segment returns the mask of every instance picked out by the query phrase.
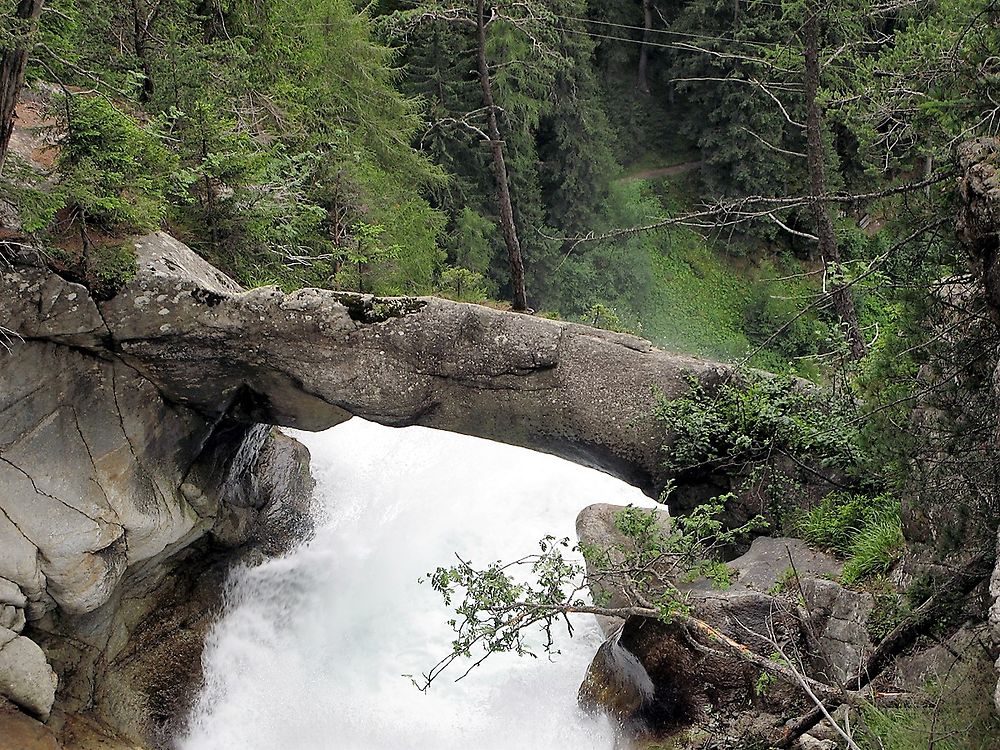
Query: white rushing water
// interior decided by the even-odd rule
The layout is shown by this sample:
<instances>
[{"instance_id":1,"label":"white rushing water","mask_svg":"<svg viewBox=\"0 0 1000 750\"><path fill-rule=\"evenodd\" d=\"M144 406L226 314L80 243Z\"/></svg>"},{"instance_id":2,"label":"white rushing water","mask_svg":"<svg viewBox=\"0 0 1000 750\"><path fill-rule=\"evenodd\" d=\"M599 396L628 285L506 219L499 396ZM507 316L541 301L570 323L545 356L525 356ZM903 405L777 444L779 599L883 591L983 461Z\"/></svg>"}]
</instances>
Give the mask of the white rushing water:
<instances>
[{"instance_id":1,"label":"white rushing water","mask_svg":"<svg viewBox=\"0 0 1000 750\"><path fill-rule=\"evenodd\" d=\"M478 564L530 554L545 533L575 538L574 523L577 511L594 502L649 503L638 490L607 476L549 456L471 438L419 428L393 430L354 419L323 434L296 434L311 450L321 520L314 538L288 555L233 576L228 609L209 641L205 656L205 686L180 750L493 750L610 750L615 744L608 721L585 716L576 706L576 691L601 638L591 617L579 621L576 637L560 639L561 652L552 661L497 654L457 684L446 674L423 695L402 674L421 674L449 651L448 611L432 588L416 581L439 564L451 564L456 552Z\"/></svg>"}]
</instances>

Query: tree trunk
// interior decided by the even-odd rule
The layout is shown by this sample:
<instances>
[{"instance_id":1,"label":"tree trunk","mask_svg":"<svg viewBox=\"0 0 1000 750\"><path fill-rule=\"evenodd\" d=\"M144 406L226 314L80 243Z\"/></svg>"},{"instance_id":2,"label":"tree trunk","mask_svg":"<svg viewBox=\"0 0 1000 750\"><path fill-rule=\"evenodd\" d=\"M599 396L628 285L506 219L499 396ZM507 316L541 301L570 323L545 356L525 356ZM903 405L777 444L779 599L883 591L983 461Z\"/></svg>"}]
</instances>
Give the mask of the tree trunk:
<instances>
[{"instance_id":1,"label":"tree trunk","mask_svg":"<svg viewBox=\"0 0 1000 750\"><path fill-rule=\"evenodd\" d=\"M643 0L643 7L644 19L642 43L640 47L640 53L638 67L637 87L640 92L644 94L650 94L647 72L648 68L649 46L652 36L653 14L653 0Z\"/></svg>"},{"instance_id":2,"label":"tree trunk","mask_svg":"<svg viewBox=\"0 0 1000 750\"><path fill-rule=\"evenodd\" d=\"M817 0L809 0L806 9L806 18L803 25L805 76L805 93L807 109L806 133L807 137L807 163L812 201L811 208L816 226L820 254L826 268L834 269L839 265L841 258L834 226L827 204L818 199L827 193L823 137L823 116L818 98L821 72L819 28L818 16L819 6ZM866 354L866 344L861 334L854 302L849 289L838 280L831 294L833 306L843 328L853 359L860 359Z\"/></svg>"},{"instance_id":3,"label":"tree trunk","mask_svg":"<svg viewBox=\"0 0 1000 750\"><path fill-rule=\"evenodd\" d=\"M490 139L489 143L493 158L502 233L508 251L512 288L512 306L515 311L523 311L527 310L523 259L515 225L507 171L503 151L503 141L499 130L498 119L486 54L486 25L484 0L476 0L477 18L477 55L478 71L484 106L487 116L487 133Z\"/></svg>"},{"instance_id":4,"label":"tree trunk","mask_svg":"<svg viewBox=\"0 0 1000 750\"><path fill-rule=\"evenodd\" d=\"M13 125L16 105L24 82L24 77L30 50L30 34L34 29L41 12L44 0L19 0L15 12L15 18L25 24L26 32L21 41L11 49L4 50L0 58L0 172L2 172L13 130Z\"/></svg>"},{"instance_id":5,"label":"tree trunk","mask_svg":"<svg viewBox=\"0 0 1000 750\"><path fill-rule=\"evenodd\" d=\"M139 101L143 103L149 103L152 99L155 89L152 68L148 53L149 28L155 13L155 9L149 11L148 17L144 19L137 0L133 0L132 4L133 14L133 43L134 51L142 69L142 77Z\"/></svg>"}]
</instances>

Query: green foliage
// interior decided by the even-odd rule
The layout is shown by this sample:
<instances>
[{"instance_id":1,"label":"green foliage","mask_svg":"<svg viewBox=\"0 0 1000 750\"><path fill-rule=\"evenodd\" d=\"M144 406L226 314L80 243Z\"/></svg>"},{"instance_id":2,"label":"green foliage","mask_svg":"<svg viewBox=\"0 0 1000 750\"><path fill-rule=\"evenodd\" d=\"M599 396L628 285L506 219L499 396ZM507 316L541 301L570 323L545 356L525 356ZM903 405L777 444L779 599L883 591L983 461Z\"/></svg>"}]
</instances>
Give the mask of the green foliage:
<instances>
[{"instance_id":1,"label":"green foliage","mask_svg":"<svg viewBox=\"0 0 1000 750\"><path fill-rule=\"evenodd\" d=\"M777 682L777 678L770 673L762 671L758 677L754 685L754 694L760 697L765 696L773 685Z\"/></svg>"},{"instance_id":2,"label":"green foliage","mask_svg":"<svg viewBox=\"0 0 1000 750\"><path fill-rule=\"evenodd\" d=\"M887 572L903 553L903 533L900 523L900 502L891 494L870 495L835 492L826 496L818 505L801 513L796 520L796 529L806 541L833 551L848 558L841 580L847 586Z\"/></svg>"},{"instance_id":3,"label":"green foliage","mask_svg":"<svg viewBox=\"0 0 1000 750\"><path fill-rule=\"evenodd\" d=\"M902 555L905 545L901 525L899 510L898 506L890 510L885 510L867 521L861 529L854 535L849 548L850 557L845 565L841 580L847 585L851 585L861 580L877 575L887 573Z\"/></svg>"},{"instance_id":4,"label":"green foliage","mask_svg":"<svg viewBox=\"0 0 1000 750\"><path fill-rule=\"evenodd\" d=\"M876 585L872 592L874 596L874 606L867 623L867 630L869 635L874 643L879 643L904 621L910 611L905 605L902 596L886 583L880 587Z\"/></svg>"},{"instance_id":5,"label":"green foliage","mask_svg":"<svg viewBox=\"0 0 1000 750\"><path fill-rule=\"evenodd\" d=\"M365 293L365 273L367 268L392 261L400 255L400 246L395 244L387 245L382 240L386 227L359 222L353 233L356 244L345 251L344 258L347 264L337 275L338 284L356 286L356 292Z\"/></svg>"},{"instance_id":6,"label":"green foliage","mask_svg":"<svg viewBox=\"0 0 1000 750\"><path fill-rule=\"evenodd\" d=\"M92 272L99 284L110 289L118 289L124 286L134 279L138 270L138 260L134 243L128 242L123 244L106 246L92 253L90 261Z\"/></svg>"},{"instance_id":7,"label":"green foliage","mask_svg":"<svg viewBox=\"0 0 1000 750\"><path fill-rule=\"evenodd\" d=\"M357 227L383 225L382 245L401 248L393 262L374 262L364 270L366 288L382 292L429 292L433 287L443 258L437 243L444 218L431 208L425 193L443 182L443 174L411 146L410 138L421 127L418 102L399 93L396 52L375 40L371 19L346 0L232 2L208 12L185 1L109 3L104 0L51 0L52 13L43 15L41 59L62 82L101 90L109 99L86 105L79 131L96 147L96 136L110 133L114 144L135 144L137 132L149 132L168 165L138 173L149 182L136 181L126 168L130 159L142 168L152 152L121 154L113 146L99 149L107 164L91 164L72 154L79 166L64 178L68 199L99 215L99 220L143 231L169 217L172 231L235 276L253 284L271 278L287 289L305 284L328 285L348 253L357 253ZM113 98L135 115L112 122L107 113L90 111ZM170 175L169 185L151 184L163 174ZM161 133L136 122L157 122ZM105 121L94 131L95 114ZM113 180L124 174L124 187Z\"/></svg>"},{"instance_id":8,"label":"green foliage","mask_svg":"<svg viewBox=\"0 0 1000 750\"><path fill-rule=\"evenodd\" d=\"M806 540L818 546L832 550L848 558L841 580L847 585L887 572L902 554L904 543L901 527L899 501L890 494L871 495L837 492L828 495L815 507L801 512L796 521L796 531Z\"/></svg>"},{"instance_id":9,"label":"green foliage","mask_svg":"<svg viewBox=\"0 0 1000 750\"><path fill-rule=\"evenodd\" d=\"M644 335L659 346L727 361L743 361L776 372L790 372L815 378L818 369L808 358L827 350L828 325L822 315L811 312L801 315L801 308L815 292L817 275L807 275L804 264L784 252L772 258L775 247L751 252L753 246L734 242L718 242L690 228L679 227L621 240L630 255L622 254L624 263L635 266L637 256L649 273L640 300L623 299L615 308L635 311ZM684 213L696 207L691 197L703 190L691 175L656 180L616 183L608 200L616 206L615 226L642 225L654 217Z\"/></svg>"},{"instance_id":10,"label":"green foliage","mask_svg":"<svg viewBox=\"0 0 1000 750\"><path fill-rule=\"evenodd\" d=\"M882 45L877 55L853 53L845 63L853 65L855 78L843 81L832 93L840 97L848 90L860 91L860 96L850 98L842 116L862 144L860 152L867 155L867 165L874 172L911 168L916 159L948 160L955 140L993 133L991 96L988 92L1000 82L1000 70L992 53L1000 42L1000 11L988 0L949 0L915 6L909 12L902 14L891 45ZM882 125L890 115L896 124L890 137ZM892 70L891 82L883 73ZM949 59L949 65L941 65L941 59Z\"/></svg>"},{"instance_id":11,"label":"green foliage","mask_svg":"<svg viewBox=\"0 0 1000 750\"><path fill-rule=\"evenodd\" d=\"M803 512L797 522L797 529L802 538L816 545L845 555L849 553L855 536L863 527L883 516L899 515L899 503L893 496L886 494L872 496L842 492L828 494L817 506Z\"/></svg>"},{"instance_id":12,"label":"green foliage","mask_svg":"<svg viewBox=\"0 0 1000 750\"><path fill-rule=\"evenodd\" d=\"M480 302L487 298L486 283L482 274L471 271L463 267L446 267L441 273L440 281L437 292L443 296L460 301Z\"/></svg>"},{"instance_id":13,"label":"green foliage","mask_svg":"<svg viewBox=\"0 0 1000 750\"><path fill-rule=\"evenodd\" d=\"M468 207L463 207L454 218L454 228L448 233L446 244L449 257L453 259L456 265L483 276L489 271L492 249L489 239L498 235L499 231L497 225Z\"/></svg>"},{"instance_id":14,"label":"green foliage","mask_svg":"<svg viewBox=\"0 0 1000 750\"><path fill-rule=\"evenodd\" d=\"M90 246L85 249L66 249L59 247L48 247L44 254L49 265L66 276L86 285L96 299L103 300L112 298L125 286L134 279L138 271L138 260L134 243L112 241Z\"/></svg>"},{"instance_id":15,"label":"green foliage","mask_svg":"<svg viewBox=\"0 0 1000 750\"><path fill-rule=\"evenodd\" d=\"M715 502L698 507L689 515L667 521L661 512L629 506L616 513L613 521L623 540L607 547L571 546L569 540L548 536L539 541L539 552L510 562L494 562L481 569L460 558L459 565L441 566L424 578L457 615L448 622L454 633L452 651L414 684L424 690L457 659L473 659L465 674L492 654L510 652L519 655L536 655L536 651L552 652L554 628L564 623L569 627L568 614L594 612L593 606L608 608L613 589L624 591L626 600L637 604L614 610L622 616L632 613L659 618L667 622L687 614L687 600L674 581L706 575L717 585L728 584L728 571L718 560L719 550L763 526L763 519L755 518L738 528L726 530L719 518L727 498L718 498ZM594 592L595 606L586 601L585 588ZM531 638L537 628L543 635L540 645Z\"/></svg>"},{"instance_id":16,"label":"green foliage","mask_svg":"<svg viewBox=\"0 0 1000 750\"><path fill-rule=\"evenodd\" d=\"M70 222L80 222L84 231L90 226L112 232L139 232L158 228L166 215L171 172L176 162L172 155L162 146L155 131L142 126L105 99L97 96L66 95L66 133L59 143L58 180L50 194L53 199L46 208L50 216L37 216L28 228L37 230L47 227L59 211L68 210Z\"/></svg>"},{"instance_id":17,"label":"green foliage","mask_svg":"<svg viewBox=\"0 0 1000 750\"><path fill-rule=\"evenodd\" d=\"M931 747L941 750L990 750L1000 745L1000 720L990 696L994 687L989 660L974 658L966 664L958 662L937 682L926 687L928 706L893 708L866 707L862 712L863 724L854 735L862 750L911 750L915 748Z\"/></svg>"},{"instance_id":18,"label":"green foliage","mask_svg":"<svg viewBox=\"0 0 1000 750\"><path fill-rule=\"evenodd\" d=\"M689 380L690 392L685 396L673 399L661 398L654 412L655 417L671 437L666 466L672 473L722 471L737 473L754 463L782 454L800 462L808 462L820 470L850 473L867 481L874 480L861 449L854 420L856 405L848 398L813 387L789 377L769 376L748 370L712 388L695 379Z\"/></svg>"},{"instance_id":19,"label":"green foliage","mask_svg":"<svg viewBox=\"0 0 1000 750\"><path fill-rule=\"evenodd\" d=\"M790 590L793 584L797 583L797 575L794 568L788 567L779 575L775 583L768 592L775 595L784 593Z\"/></svg>"},{"instance_id":20,"label":"green foliage","mask_svg":"<svg viewBox=\"0 0 1000 750\"><path fill-rule=\"evenodd\" d=\"M581 321L591 326L622 333L638 333L633 329L629 328L621 319L615 309L601 303L594 303L581 317Z\"/></svg>"}]
</instances>

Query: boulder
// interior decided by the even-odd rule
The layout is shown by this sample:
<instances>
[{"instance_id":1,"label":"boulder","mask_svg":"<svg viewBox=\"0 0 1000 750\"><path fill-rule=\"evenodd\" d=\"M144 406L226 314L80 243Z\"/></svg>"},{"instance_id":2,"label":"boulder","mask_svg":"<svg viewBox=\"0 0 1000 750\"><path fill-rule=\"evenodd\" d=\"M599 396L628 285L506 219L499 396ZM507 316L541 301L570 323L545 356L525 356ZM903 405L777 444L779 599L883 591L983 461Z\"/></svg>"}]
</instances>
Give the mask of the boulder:
<instances>
[{"instance_id":1,"label":"boulder","mask_svg":"<svg viewBox=\"0 0 1000 750\"><path fill-rule=\"evenodd\" d=\"M47 661L44 653L38 645L31 640L5 628L0 628L0 697L4 697L14 704L44 720L48 718L54 702L57 678Z\"/></svg>"},{"instance_id":2,"label":"boulder","mask_svg":"<svg viewBox=\"0 0 1000 750\"><path fill-rule=\"evenodd\" d=\"M842 571L842 564L830 555L811 547L805 540L783 537L758 537L753 540L749 551L728 563L734 578L730 590L752 590L765 593L774 592L793 582L796 576L801 579L821 577L838 577Z\"/></svg>"},{"instance_id":3,"label":"boulder","mask_svg":"<svg viewBox=\"0 0 1000 750\"><path fill-rule=\"evenodd\" d=\"M809 698L794 685L765 675L761 668L719 646L712 636L676 621L670 622L634 615L623 621L608 620L602 625L615 628L596 655L578 695L585 709L605 712L618 722L627 736L655 741L693 724L714 726L725 734L751 733L758 742L771 742L777 737L788 714L809 709ZM780 644L785 653L803 658L812 677L832 685L859 670L862 656L872 649L866 625L874 603L870 594L846 590L834 581L816 576L835 576L842 570L839 561L798 539L758 537L746 553L728 562L733 582L721 588L706 579L687 580L681 571L669 571L672 557L665 560L661 575L670 575L685 598L688 614L762 658L773 659ZM612 551L628 548L629 540L618 526L622 506L596 505L583 509L576 523L582 545ZM629 606L625 593L611 581L597 579L595 598L611 607ZM658 509L664 532L670 527L669 513Z\"/></svg>"},{"instance_id":4,"label":"boulder","mask_svg":"<svg viewBox=\"0 0 1000 750\"><path fill-rule=\"evenodd\" d=\"M874 647L868 633L868 620L875 606L874 597L868 592L850 590L833 581L813 578L800 581L811 628L816 637L817 653L813 661L815 668L821 679L834 683L847 680L857 674Z\"/></svg>"}]
</instances>

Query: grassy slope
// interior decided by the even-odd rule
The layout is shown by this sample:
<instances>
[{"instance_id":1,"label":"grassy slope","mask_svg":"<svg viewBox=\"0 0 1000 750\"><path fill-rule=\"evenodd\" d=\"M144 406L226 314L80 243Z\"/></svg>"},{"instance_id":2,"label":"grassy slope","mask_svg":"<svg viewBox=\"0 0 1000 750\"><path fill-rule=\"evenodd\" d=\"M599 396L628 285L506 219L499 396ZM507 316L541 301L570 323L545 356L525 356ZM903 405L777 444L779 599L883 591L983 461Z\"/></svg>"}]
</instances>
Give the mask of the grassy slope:
<instances>
[{"instance_id":1,"label":"grassy slope","mask_svg":"<svg viewBox=\"0 0 1000 750\"><path fill-rule=\"evenodd\" d=\"M664 348L730 361L740 360L760 344L747 330L747 314L767 298L788 298L788 302L771 300L770 304L795 310L795 300L803 299L812 291L810 282L800 279L782 280L787 276L803 273L802 263L794 259L770 256L766 249L750 255L735 255L746 250L735 239L727 254L722 241L712 241L692 230L680 228L664 233L657 243L652 260L654 279L647 310L642 319L643 335ZM697 176L688 174L647 182L668 213L678 214L697 201ZM788 356L770 347L753 357L753 364L775 370L789 370ZM799 364L796 369L807 372L808 367Z\"/></svg>"}]
</instances>

